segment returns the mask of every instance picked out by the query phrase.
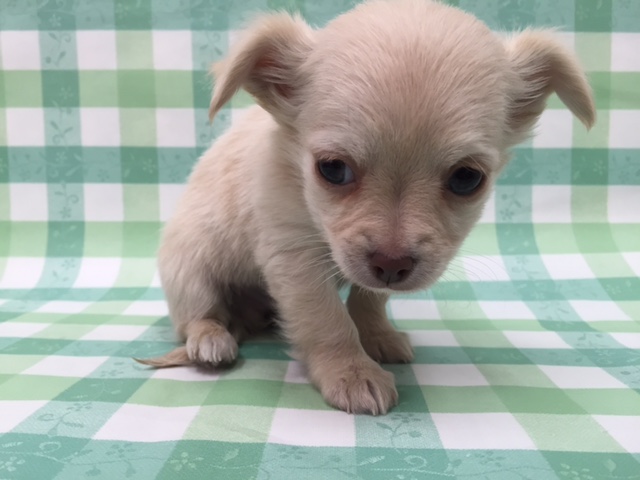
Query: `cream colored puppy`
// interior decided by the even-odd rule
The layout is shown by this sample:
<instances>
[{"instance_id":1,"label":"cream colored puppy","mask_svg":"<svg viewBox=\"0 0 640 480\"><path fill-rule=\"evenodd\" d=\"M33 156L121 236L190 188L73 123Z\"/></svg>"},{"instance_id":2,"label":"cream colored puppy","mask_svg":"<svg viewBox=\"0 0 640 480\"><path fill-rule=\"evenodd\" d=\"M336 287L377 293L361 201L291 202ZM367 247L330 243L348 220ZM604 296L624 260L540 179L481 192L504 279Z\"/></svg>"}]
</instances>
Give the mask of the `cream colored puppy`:
<instances>
[{"instance_id":1,"label":"cream colored puppy","mask_svg":"<svg viewBox=\"0 0 640 480\"><path fill-rule=\"evenodd\" d=\"M384 313L389 293L424 289L437 280L480 215L496 178L509 159L508 149L528 136L553 91L588 128L596 119L591 91L575 58L546 31L526 31L505 40L490 31L483 23L460 10L426 0L376 0L363 4L316 31L297 17L281 14L267 16L258 21L216 70L217 80L210 108L212 118L240 87L246 89L259 104L215 143L196 165L173 219L167 224L159 255L160 273L172 320L186 346L148 363L157 366L230 363L236 358L239 340L267 325L272 306L296 356L306 365L310 378L330 405L349 412L384 414L398 401L393 376L378 363L411 362L412 350L406 335L395 330ZM337 289L345 282L352 286L346 306L341 300Z\"/></svg>"}]
</instances>

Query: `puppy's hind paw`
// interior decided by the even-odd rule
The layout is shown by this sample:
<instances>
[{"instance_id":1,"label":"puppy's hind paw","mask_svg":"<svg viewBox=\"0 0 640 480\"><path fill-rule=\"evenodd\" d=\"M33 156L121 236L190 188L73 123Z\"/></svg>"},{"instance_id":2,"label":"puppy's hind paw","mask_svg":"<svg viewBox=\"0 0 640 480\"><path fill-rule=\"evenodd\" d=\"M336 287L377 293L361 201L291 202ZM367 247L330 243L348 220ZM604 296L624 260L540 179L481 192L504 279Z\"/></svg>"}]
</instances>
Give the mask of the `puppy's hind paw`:
<instances>
[{"instance_id":1,"label":"puppy's hind paw","mask_svg":"<svg viewBox=\"0 0 640 480\"><path fill-rule=\"evenodd\" d=\"M236 341L226 328L216 322L211 322L204 328L200 328L195 331L189 332L186 343L186 354L192 363L208 366L214 366L233 363L237 357L238 351L238 345Z\"/></svg>"}]
</instances>

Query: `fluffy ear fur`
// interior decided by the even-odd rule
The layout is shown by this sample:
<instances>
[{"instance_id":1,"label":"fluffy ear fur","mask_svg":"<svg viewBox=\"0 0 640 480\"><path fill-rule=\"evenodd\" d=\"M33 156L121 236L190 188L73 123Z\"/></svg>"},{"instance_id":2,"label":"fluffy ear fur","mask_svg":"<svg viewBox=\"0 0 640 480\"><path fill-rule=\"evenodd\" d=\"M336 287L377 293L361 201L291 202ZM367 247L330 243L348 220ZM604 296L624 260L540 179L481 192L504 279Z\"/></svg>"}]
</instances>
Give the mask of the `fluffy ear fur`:
<instances>
[{"instance_id":1,"label":"fluffy ear fur","mask_svg":"<svg viewBox=\"0 0 640 480\"><path fill-rule=\"evenodd\" d=\"M225 60L214 65L211 71L217 79L210 106L209 115L211 120L222 106L229 101L239 88L243 88L249 92L265 110L269 111L279 122L287 123L295 117L299 103L299 88L304 83L301 67L313 45L313 30L298 16L293 17L287 14L274 14L262 18L249 28L244 37Z\"/></svg>"},{"instance_id":2,"label":"fluffy ear fur","mask_svg":"<svg viewBox=\"0 0 640 480\"><path fill-rule=\"evenodd\" d=\"M579 120L589 129L595 122L596 114L592 92L583 71L574 55L566 49L553 35L552 31L527 30L507 40L506 47L512 67L517 76L518 86L513 94L509 122L512 143L519 143L529 134L536 121L545 108L547 98L554 92Z\"/></svg>"}]
</instances>

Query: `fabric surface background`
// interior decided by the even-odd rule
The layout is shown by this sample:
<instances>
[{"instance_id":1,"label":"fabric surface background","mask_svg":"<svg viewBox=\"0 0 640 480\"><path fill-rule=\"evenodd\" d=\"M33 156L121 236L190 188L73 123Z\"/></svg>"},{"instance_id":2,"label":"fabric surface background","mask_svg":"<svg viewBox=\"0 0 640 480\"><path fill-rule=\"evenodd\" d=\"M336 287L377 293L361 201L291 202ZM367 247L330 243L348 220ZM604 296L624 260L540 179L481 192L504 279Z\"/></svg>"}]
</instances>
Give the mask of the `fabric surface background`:
<instances>
[{"instance_id":1,"label":"fabric surface background","mask_svg":"<svg viewBox=\"0 0 640 480\"><path fill-rule=\"evenodd\" d=\"M387 417L351 416L327 407L277 340L257 340L242 346L238 369L210 374L186 368L153 371L130 360L165 353L175 346L153 259L162 223L168 219L194 160L251 100L240 93L210 126L206 118L209 98L208 64L224 55L243 23L257 10L296 9L317 26L354 5L350 0L115 0L0 0L0 479L154 478L229 479L584 479L640 479L640 3L636 0L461 0L454 2L498 29L559 25L561 38L579 53L597 95L598 123L589 134L554 97L533 141L518 148L483 217L444 278L427 293L395 296L388 309L399 328L409 331L417 353L414 364L387 367L396 374L401 403Z\"/></svg>"}]
</instances>

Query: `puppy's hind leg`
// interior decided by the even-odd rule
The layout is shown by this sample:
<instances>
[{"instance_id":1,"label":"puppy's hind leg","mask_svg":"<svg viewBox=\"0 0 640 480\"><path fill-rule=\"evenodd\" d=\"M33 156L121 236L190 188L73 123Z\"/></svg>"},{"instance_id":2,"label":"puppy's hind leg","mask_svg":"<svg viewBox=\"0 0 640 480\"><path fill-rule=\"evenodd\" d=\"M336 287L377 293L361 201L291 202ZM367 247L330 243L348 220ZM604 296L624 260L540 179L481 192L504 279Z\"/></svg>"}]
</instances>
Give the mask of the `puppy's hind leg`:
<instances>
[{"instance_id":1,"label":"puppy's hind leg","mask_svg":"<svg viewBox=\"0 0 640 480\"><path fill-rule=\"evenodd\" d=\"M159 260L160 274L169 308L169 312L179 337L187 344L162 357L138 361L158 368L183 365L196 364L204 366L215 366L232 363L237 358L239 338L234 338L228 328L231 321L228 304L228 294L211 280L210 271L204 262L199 262L196 258L181 254L184 249L173 249L169 252L161 250Z\"/></svg>"}]
</instances>

